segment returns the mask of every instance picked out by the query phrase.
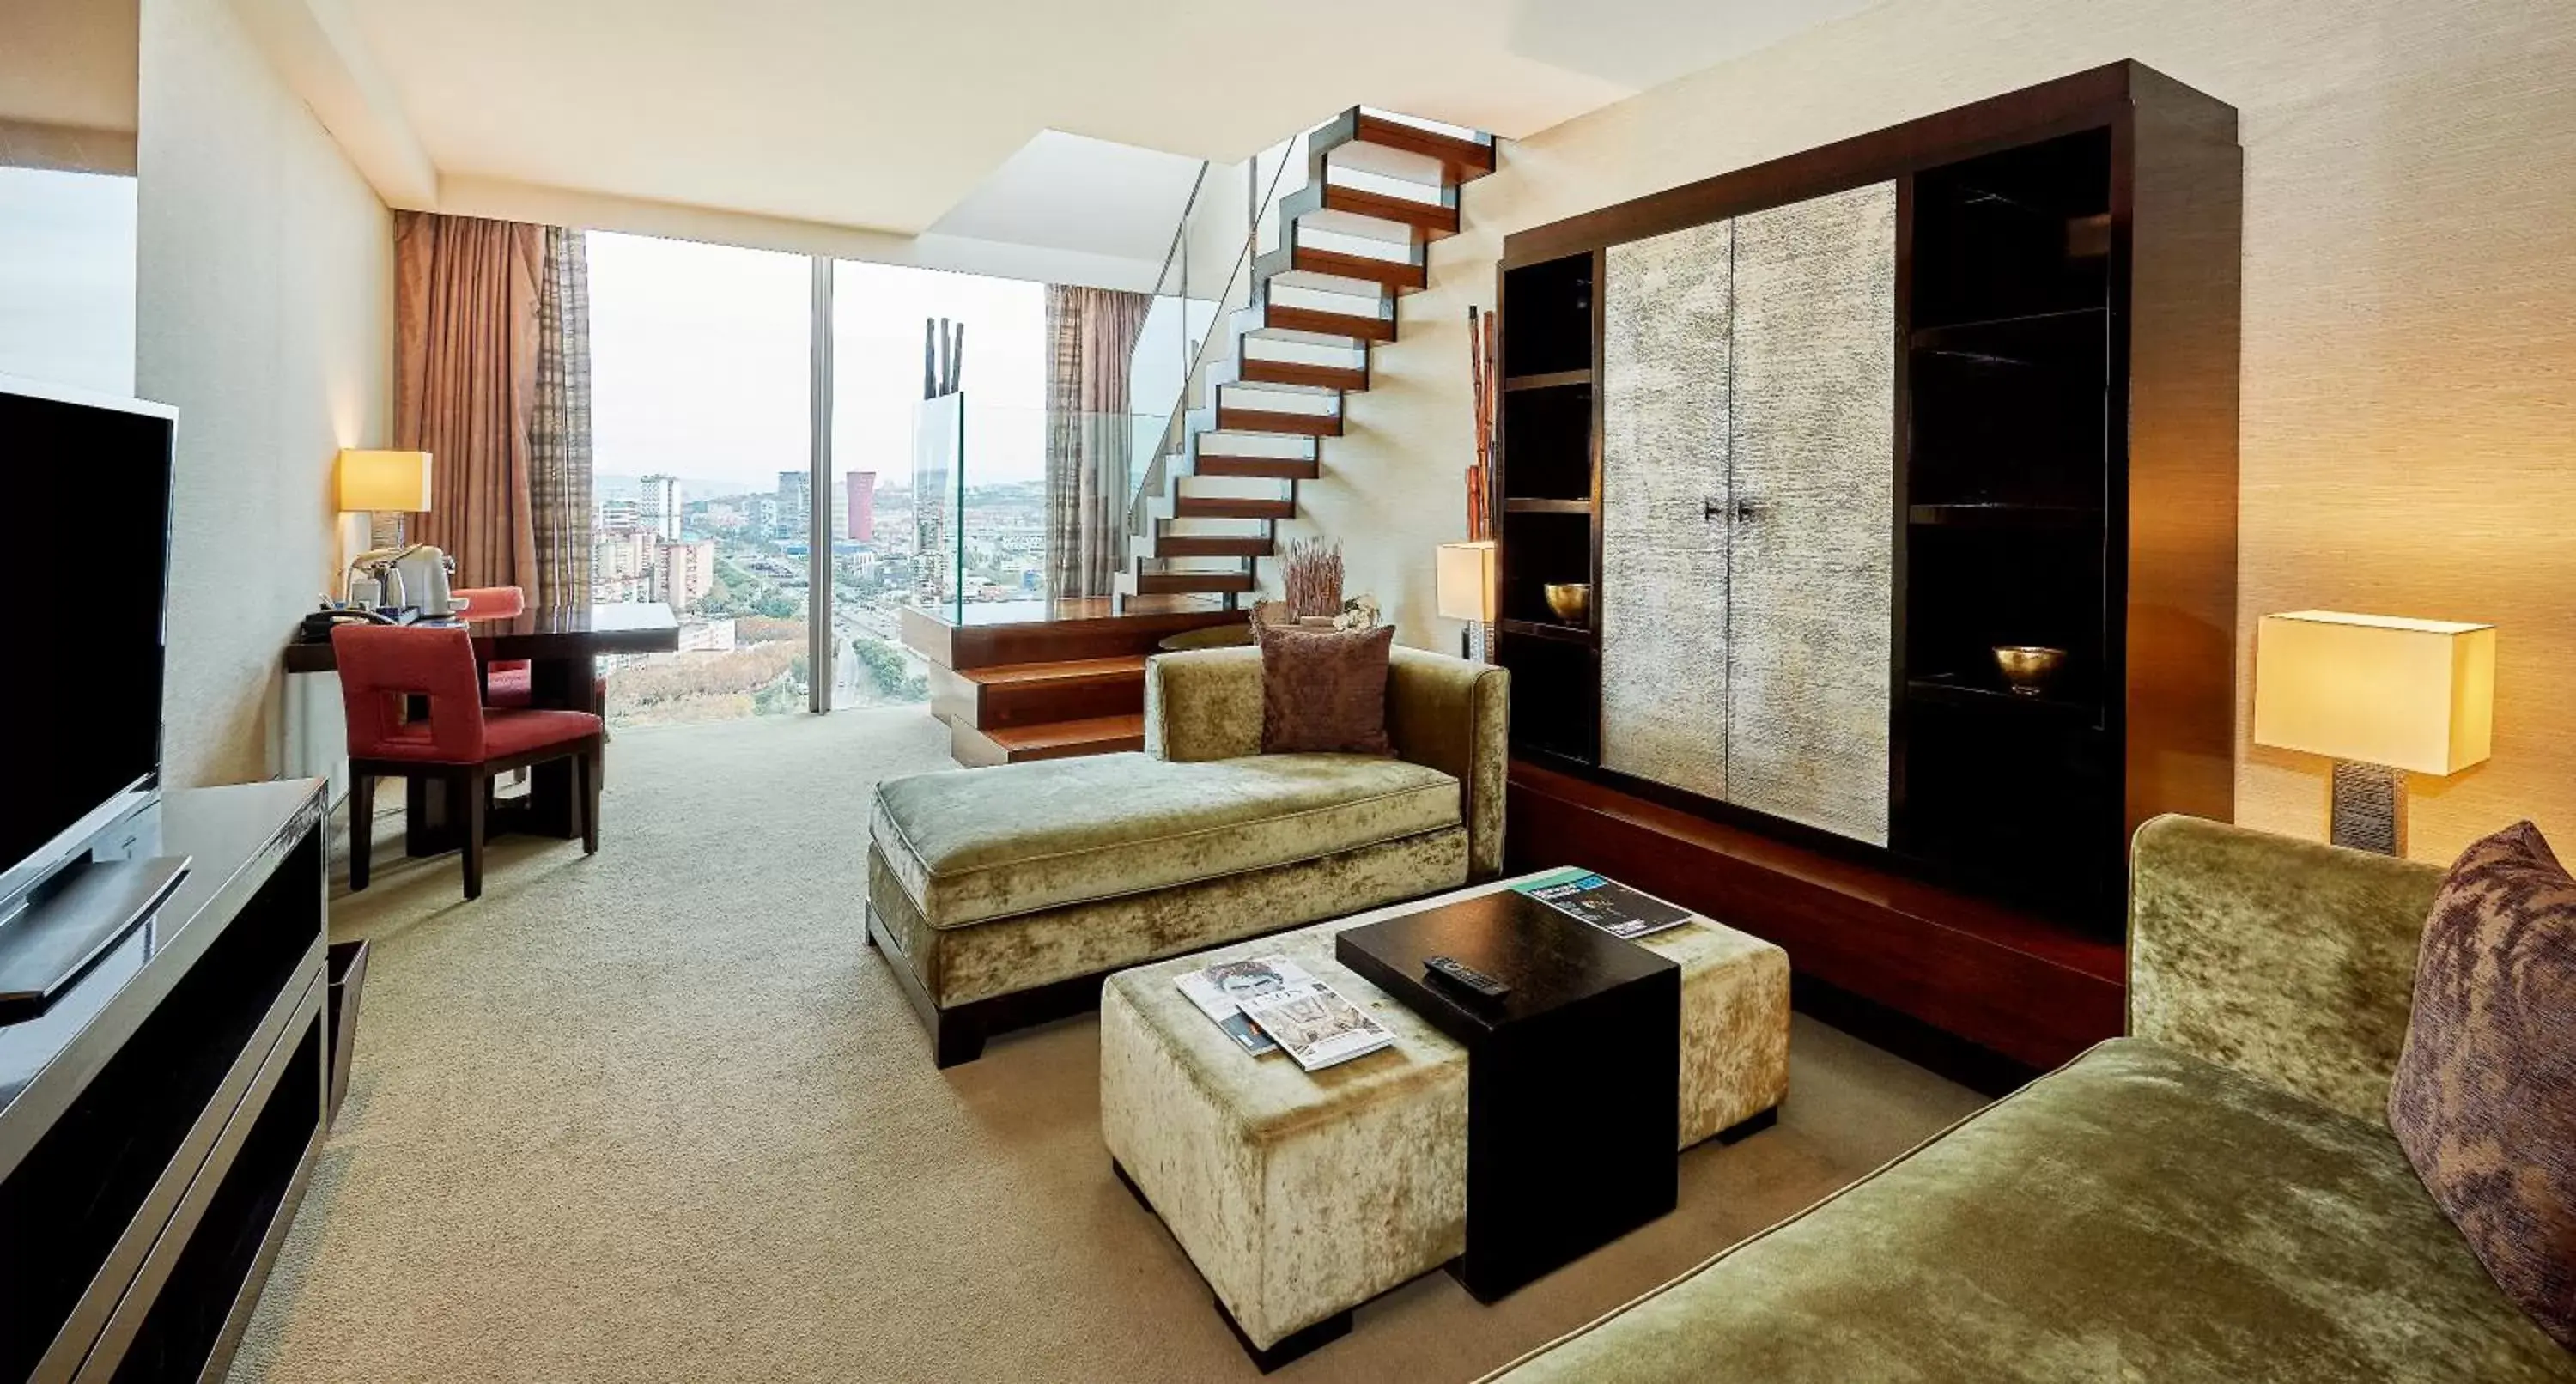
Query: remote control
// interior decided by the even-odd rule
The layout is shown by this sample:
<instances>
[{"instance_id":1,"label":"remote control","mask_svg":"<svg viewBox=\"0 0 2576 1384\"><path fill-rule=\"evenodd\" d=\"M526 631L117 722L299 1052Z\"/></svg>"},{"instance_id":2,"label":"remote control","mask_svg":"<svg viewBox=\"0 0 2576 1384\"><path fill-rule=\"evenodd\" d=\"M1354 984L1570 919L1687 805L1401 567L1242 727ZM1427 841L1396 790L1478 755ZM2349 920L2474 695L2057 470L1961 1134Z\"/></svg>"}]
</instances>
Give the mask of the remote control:
<instances>
[{"instance_id":1,"label":"remote control","mask_svg":"<svg viewBox=\"0 0 2576 1384\"><path fill-rule=\"evenodd\" d=\"M1429 975L1467 989L1483 999L1497 1000L1511 993L1508 985L1447 955L1438 955L1425 959L1425 968Z\"/></svg>"}]
</instances>

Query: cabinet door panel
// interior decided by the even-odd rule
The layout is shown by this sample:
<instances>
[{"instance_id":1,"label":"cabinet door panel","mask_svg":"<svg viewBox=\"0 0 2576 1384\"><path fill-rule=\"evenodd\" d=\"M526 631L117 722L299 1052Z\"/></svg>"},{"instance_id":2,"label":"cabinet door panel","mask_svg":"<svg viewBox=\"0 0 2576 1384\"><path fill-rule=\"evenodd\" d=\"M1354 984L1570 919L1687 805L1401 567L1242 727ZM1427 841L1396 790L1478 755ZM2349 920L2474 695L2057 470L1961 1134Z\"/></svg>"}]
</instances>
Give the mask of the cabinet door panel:
<instances>
[{"instance_id":1,"label":"cabinet door panel","mask_svg":"<svg viewBox=\"0 0 2576 1384\"><path fill-rule=\"evenodd\" d=\"M1606 255L1603 313L1602 578L1596 601L1601 648L1600 761L1604 767L1714 798L1726 797L1727 525L1704 511L1726 512L1732 225L1720 222L1609 248Z\"/></svg>"},{"instance_id":2,"label":"cabinet door panel","mask_svg":"<svg viewBox=\"0 0 2576 1384\"><path fill-rule=\"evenodd\" d=\"M1892 622L1891 575L1895 338L1895 188L1890 182L1741 217L1734 222L1733 525L1730 548L1727 797L1737 804L1875 844L1887 843Z\"/></svg>"}]
</instances>

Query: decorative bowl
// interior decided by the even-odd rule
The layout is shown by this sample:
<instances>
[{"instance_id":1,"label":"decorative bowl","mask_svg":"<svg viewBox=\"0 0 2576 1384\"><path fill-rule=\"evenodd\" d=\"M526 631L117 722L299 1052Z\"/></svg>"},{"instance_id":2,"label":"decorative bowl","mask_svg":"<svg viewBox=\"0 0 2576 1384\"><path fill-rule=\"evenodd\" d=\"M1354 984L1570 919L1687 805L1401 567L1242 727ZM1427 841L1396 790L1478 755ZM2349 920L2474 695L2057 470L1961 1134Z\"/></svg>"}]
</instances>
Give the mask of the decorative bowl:
<instances>
[{"instance_id":1,"label":"decorative bowl","mask_svg":"<svg viewBox=\"0 0 2576 1384\"><path fill-rule=\"evenodd\" d=\"M1589 583L1548 583L1543 585L1543 595L1547 605L1561 621L1573 626L1588 627L1590 588Z\"/></svg>"},{"instance_id":2,"label":"decorative bowl","mask_svg":"<svg viewBox=\"0 0 2576 1384\"><path fill-rule=\"evenodd\" d=\"M2017 695L2037 697L2042 694L2061 669L2067 657L2066 650L2042 646L1994 646L1992 652L2001 673L2011 692Z\"/></svg>"}]
</instances>

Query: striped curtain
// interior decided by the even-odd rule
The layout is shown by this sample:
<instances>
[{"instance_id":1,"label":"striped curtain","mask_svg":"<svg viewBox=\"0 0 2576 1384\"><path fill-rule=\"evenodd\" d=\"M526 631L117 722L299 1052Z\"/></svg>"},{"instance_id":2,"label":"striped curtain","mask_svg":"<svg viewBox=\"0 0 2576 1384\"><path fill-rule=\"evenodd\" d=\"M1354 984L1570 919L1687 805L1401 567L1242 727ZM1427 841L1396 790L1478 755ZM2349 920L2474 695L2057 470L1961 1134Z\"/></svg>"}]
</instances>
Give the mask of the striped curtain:
<instances>
[{"instance_id":1,"label":"striped curtain","mask_svg":"<svg viewBox=\"0 0 2576 1384\"><path fill-rule=\"evenodd\" d=\"M1153 299L1147 294L1050 284L1047 299L1047 328L1050 347L1047 398L1047 587L1051 599L1110 597L1126 548L1127 473L1132 445L1128 390L1129 360Z\"/></svg>"},{"instance_id":2,"label":"striped curtain","mask_svg":"<svg viewBox=\"0 0 2576 1384\"><path fill-rule=\"evenodd\" d=\"M535 396L530 432L530 509L535 561L532 601L550 606L587 605L592 601L592 517L591 342L585 236L580 230L546 228L544 265L539 286Z\"/></svg>"}]
</instances>

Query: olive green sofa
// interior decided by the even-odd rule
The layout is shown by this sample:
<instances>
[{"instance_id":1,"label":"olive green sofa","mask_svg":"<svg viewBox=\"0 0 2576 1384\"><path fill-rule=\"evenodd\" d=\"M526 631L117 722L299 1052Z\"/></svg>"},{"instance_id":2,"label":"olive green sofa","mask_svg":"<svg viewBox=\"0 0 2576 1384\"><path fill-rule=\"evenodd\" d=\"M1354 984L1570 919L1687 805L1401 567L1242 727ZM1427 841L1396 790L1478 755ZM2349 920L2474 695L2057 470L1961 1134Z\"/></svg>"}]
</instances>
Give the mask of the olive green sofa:
<instances>
[{"instance_id":1,"label":"olive green sofa","mask_svg":"<svg viewBox=\"0 0 2576 1384\"><path fill-rule=\"evenodd\" d=\"M2384 1101L2406 1027L2417 943L2442 872L2434 868L2173 816L2142 828L2132 858L2130 1037L2108 1041L1822 1203L1492 1375L1511 1384L1730 1381L1764 1384L2175 1382L2576 1381L2576 1363L2504 1298L2425 1190L2384 1124Z\"/></svg>"},{"instance_id":2,"label":"olive green sofa","mask_svg":"<svg viewBox=\"0 0 2576 1384\"><path fill-rule=\"evenodd\" d=\"M1147 666L1144 751L918 775L880 783L872 801L866 929L933 1036L934 1059L942 1068L979 1057L987 1034L1098 1005L1100 981L1110 971L1489 879L1500 871L1507 763L1508 675L1500 668L1400 647L1392 652L1386 708L1395 755L1261 754L1262 683L1259 651L1241 648L1157 655Z\"/></svg>"}]
</instances>

